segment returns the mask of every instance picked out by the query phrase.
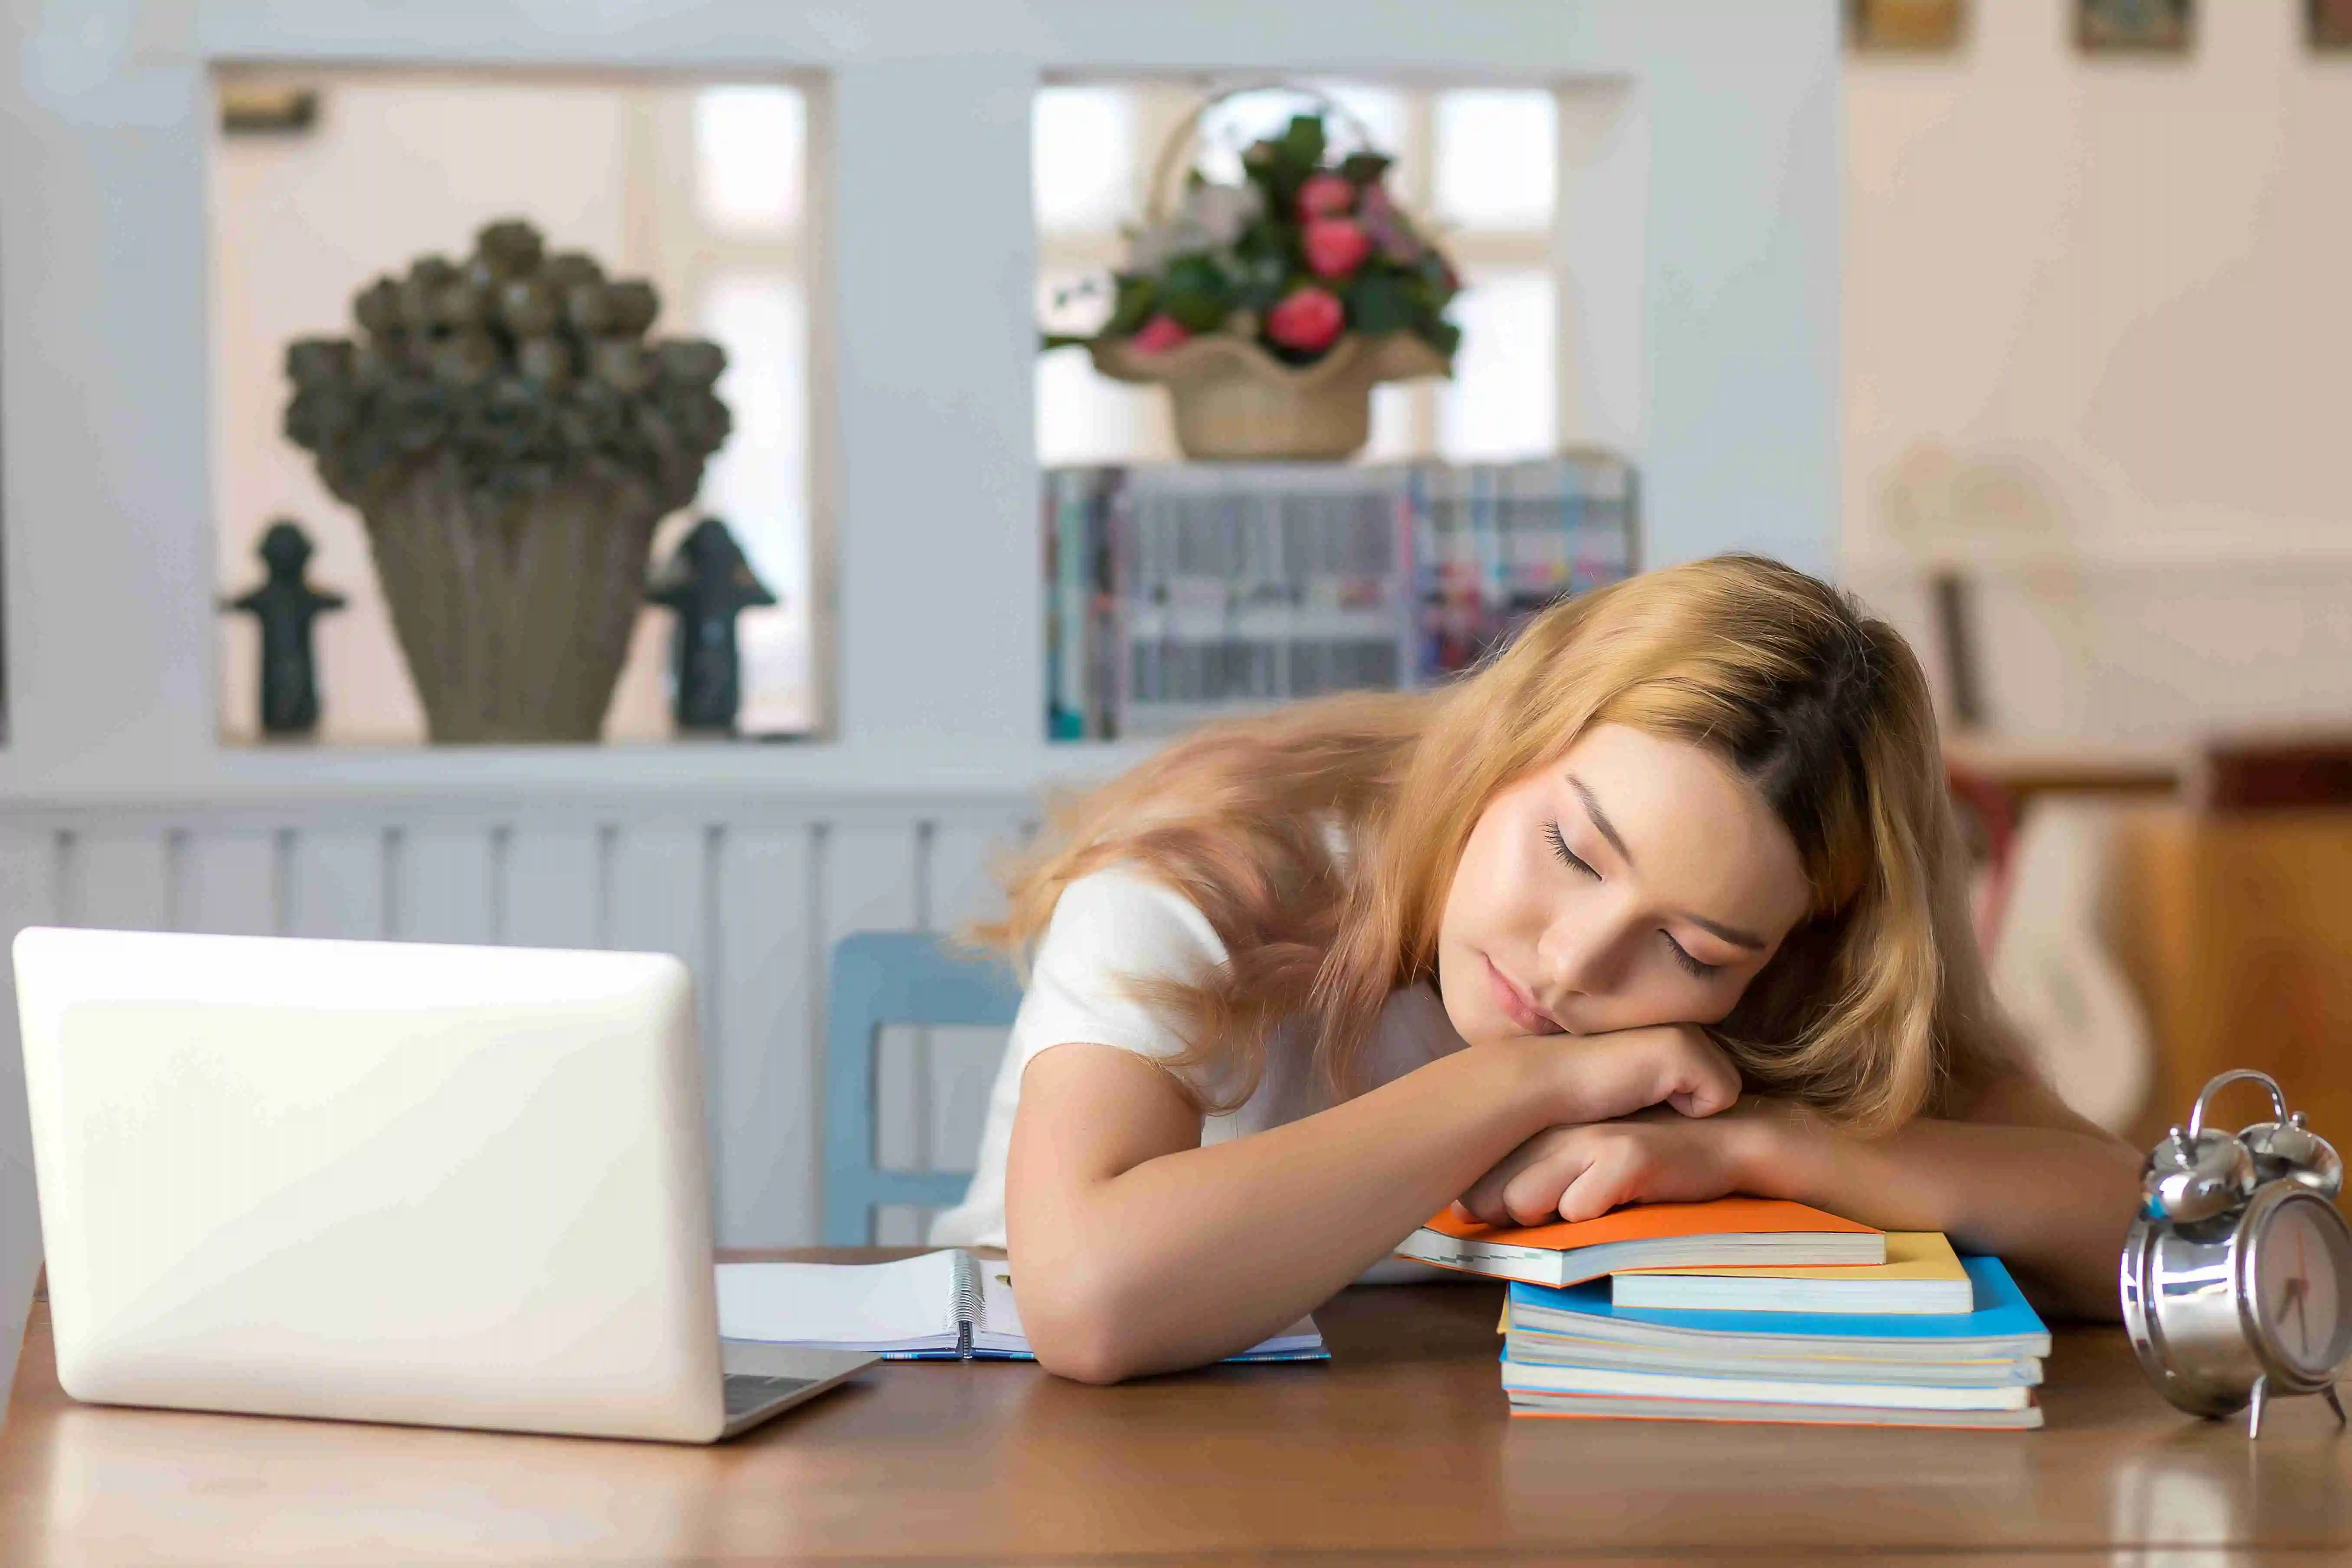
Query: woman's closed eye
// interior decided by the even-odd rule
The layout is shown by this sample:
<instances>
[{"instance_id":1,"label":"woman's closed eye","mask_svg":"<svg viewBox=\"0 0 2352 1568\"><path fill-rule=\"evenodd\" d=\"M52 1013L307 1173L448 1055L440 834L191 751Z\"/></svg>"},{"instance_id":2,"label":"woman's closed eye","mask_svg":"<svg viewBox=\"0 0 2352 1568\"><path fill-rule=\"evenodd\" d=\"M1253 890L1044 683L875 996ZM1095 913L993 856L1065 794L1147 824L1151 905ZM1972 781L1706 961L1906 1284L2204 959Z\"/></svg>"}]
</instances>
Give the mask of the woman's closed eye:
<instances>
[{"instance_id":1,"label":"woman's closed eye","mask_svg":"<svg viewBox=\"0 0 2352 1568\"><path fill-rule=\"evenodd\" d=\"M1668 932L1662 929L1658 933L1667 945L1675 961L1696 979L1706 980L1720 973L1721 965L1703 963L1691 954ZM1569 847L1557 820L1545 823L1545 834L1556 854L1565 864L1597 880L1601 879L1598 871Z\"/></svg>"},{"instance_id":2,"label":"woman's closed eye","mask_svg":"<svg viewBox=\"0 0 2352 1568\"><path fill-rule=\"evenodd\" d=\"M1703 963L1693 956L1669 933L1662 929L1659 933L1668 945L1675 961L1696 978L1704 980L1712 977L1721 970L1721 965Z\"/></svg>"},{"instance_id":3,"label":"woman's closed eye","mask_svg":"<svg viewBox=\"0 0 2352 1568\"><path fill-rule=\"evenodd\" d=\"M1553 820L1546 822L1545 832L1558 857L1565 863L1596 880L1601 879L1596 869L1572 851L1567 845L1558 822Z\"/></svg>"}]
</instances>

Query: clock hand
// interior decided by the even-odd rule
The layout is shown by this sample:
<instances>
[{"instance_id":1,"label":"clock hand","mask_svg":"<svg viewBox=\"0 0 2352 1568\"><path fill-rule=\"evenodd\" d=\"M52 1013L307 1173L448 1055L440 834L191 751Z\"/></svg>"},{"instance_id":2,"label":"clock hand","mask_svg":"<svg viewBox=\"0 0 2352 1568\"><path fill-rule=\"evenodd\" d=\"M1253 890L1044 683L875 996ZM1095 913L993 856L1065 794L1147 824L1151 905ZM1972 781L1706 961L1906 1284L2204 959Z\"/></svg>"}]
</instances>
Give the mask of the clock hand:
<instances>
[{"instance_id":1,"label":"clock hand","mask_svg":"<svg viewBox=\"0 0 2352 1568\"><path fill-rule=\"evenodd\" d=\"M2307 1355L2311 1349L2309 1330L2305 1305L2308 1290L2308 1281L2305 1277L2295 1276L2284 1282L2278 1310L2284 1318L2291 1303L2298 1331L2298 1347Z\"/></svg>"},{"instance_id":2,"label":"clock hand","mask_svg":"<svg viewBox=\"0 0 2352 1568\"><path fill-rule=\"evenodd\" d=\"M2306 1251L2306 1233L2299 1227L2295 1233L2296 1265L2295 1284L2295 1307L2304 1353L2307 1356L2312 1352L2311 1338L2305 1312L2305 1301L2308 1295L2311 1272Z\"/></svg>"}]
</instances>

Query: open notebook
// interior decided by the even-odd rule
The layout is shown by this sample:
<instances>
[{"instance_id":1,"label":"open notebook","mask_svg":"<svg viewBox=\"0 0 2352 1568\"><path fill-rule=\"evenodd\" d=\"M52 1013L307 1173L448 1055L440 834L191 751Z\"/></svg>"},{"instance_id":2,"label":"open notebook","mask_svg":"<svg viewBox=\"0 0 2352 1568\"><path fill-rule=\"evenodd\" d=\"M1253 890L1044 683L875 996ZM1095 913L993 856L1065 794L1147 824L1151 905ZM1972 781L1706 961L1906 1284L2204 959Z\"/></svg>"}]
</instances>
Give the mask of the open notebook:
<instances>
[{"instance_id":1,"label":"open notebook","mask_svg":"<svg viewBox=\"0 0 2352 1568\"><path fill-rule=\"evenodd\" d=\"M1016 1306L1008 1262L979 1259L952 1248L886 1264L742 1263L716 1265L719 1332L723 1339L879 1353L887 1359L1034 1359ZM1246 1362L1328 1360L1329 1354L1310 1316L1231 1360Z\"/></svg>"}]
</instances>

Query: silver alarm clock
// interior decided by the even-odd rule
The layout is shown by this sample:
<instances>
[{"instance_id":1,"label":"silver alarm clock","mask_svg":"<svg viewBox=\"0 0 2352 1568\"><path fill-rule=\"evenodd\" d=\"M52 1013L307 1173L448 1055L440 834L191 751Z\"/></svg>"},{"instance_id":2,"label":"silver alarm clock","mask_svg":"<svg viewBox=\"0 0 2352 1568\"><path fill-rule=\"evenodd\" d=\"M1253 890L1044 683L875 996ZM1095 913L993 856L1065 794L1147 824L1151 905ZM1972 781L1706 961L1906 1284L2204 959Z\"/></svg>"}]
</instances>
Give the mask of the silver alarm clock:
<instances>
[{"instance_id":1,"label":"silver alarm clock","mask_svg":"<svg viewBox=\"0 0 2352 1568\"><path fill-rule=\"evenodd\" d=\"M2217 1076L2200 1092L2186 1126L2176 1126L2150 1154L2143 1175L2143 1205L2128 1234L2119 1272L2126 1328L2143 1368L2164 1397L2186 1412L2218 1418L2251 1406L2249 1436L2258 1436L2267 1400L2284 1394L2322 1394L2344 1422L2335 1382L2352 1350L2352 1231L2333 1204L2344 1178L2338 1153L2286 1108L2280 1087L2263 1073L2242 1069ZM2273 1099L2273 1119L2231 1134L2205 1128L2207 1103L2220 1089L2241 1080L2260 1083Z\"/></svg>"}]
</instances>

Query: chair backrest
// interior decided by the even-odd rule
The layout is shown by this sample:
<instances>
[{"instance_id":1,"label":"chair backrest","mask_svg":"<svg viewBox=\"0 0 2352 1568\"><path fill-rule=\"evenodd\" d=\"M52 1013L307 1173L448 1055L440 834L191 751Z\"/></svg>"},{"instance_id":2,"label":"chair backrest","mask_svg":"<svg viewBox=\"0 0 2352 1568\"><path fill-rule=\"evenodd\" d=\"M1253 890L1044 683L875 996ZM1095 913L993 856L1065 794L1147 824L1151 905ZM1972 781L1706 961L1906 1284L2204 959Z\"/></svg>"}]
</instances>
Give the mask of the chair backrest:
<instances>
[{"instance_id":1,"label":"chair backrest","mask_svg":"<svg viewBox=\"0 0 2352 1568\"><path fill-rule=\"evenodd\" d=\"M950 954L933 933L879 931L845 935L833 948L827 1005L823 1242L829 1246L869 1246L874 1238L875 1210L885 1204L943 1208L962 1200L970 1173L891 1171L877 1167L876 1144L876 1038L883 1025L1002 1026L1012 1024L1022 996L1008 969L993 960Z\"/></svg>"}]
</instances>

